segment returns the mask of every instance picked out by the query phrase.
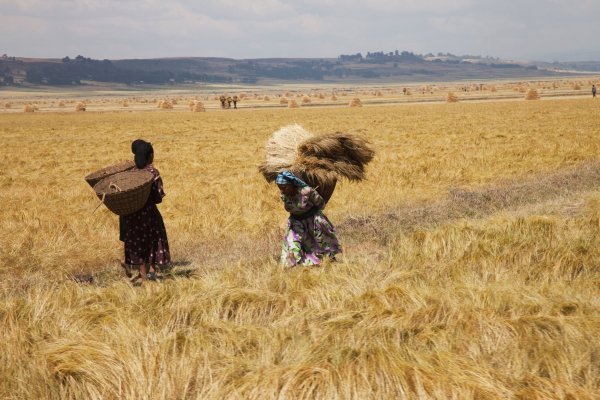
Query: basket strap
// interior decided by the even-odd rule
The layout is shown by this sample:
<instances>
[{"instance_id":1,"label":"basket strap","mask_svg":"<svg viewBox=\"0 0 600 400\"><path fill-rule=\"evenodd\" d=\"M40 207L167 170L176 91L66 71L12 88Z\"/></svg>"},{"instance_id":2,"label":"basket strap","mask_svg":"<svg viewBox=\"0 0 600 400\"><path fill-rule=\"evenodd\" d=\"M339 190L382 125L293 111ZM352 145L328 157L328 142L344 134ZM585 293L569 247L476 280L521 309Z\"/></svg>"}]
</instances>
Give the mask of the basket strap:
<instances>
[{"instance_id":1,"label":"basket strap","mask_svg":"<svg viewBox=\"0 0 600 400\"><path fill-rule=\"evenodd\" d=\"M97 206L93 211L92 213L93 213L103 204L104 204L106 193L103 193L102 198L100 202Z\"/></svg>"},{"instance_id":2,"label":"basket strap","mask_svg":"<svg viewBox=\"0 0 600 400\"><path fill-rule=\"evenodd\" d=\"M118 192L122 192L122 190L119 186L114 183L110 183L109 186L109 188L115 188L113 189L120 191Z\"/></svg>"}]
</instances>

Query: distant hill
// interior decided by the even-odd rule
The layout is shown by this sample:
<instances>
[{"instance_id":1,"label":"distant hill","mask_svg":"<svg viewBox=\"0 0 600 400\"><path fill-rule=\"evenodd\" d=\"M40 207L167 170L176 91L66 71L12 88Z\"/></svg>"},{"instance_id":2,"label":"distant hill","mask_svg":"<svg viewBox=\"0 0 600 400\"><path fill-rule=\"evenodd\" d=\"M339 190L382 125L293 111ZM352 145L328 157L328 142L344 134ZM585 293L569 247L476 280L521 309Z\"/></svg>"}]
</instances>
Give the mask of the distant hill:
<instances>
[{"instance_id":1,"label":"distant hill","mask_svg":"<svg viewBox=\"0 0 600 400\"><path fill-rule=\"evenodd\" d=\"M312 82L383 82L448 81L469 79L486 80L518 77L527 78L575 74L579 71L600 71L600 63L521 63L505 61L494 58L475 56L455 56L450 54L424 55L396 51L391 53L375 52L365 54L341 55L336 58L305 58L237 59L201 57L152 59L96 60L82 56L59 59L33 59L9 57L5 55L0 58L0 84L12 86L45 85L81 85L91 81L132 85L153 84L210 83L258 83L307 81Z\"/></svg>"}]
</instances>

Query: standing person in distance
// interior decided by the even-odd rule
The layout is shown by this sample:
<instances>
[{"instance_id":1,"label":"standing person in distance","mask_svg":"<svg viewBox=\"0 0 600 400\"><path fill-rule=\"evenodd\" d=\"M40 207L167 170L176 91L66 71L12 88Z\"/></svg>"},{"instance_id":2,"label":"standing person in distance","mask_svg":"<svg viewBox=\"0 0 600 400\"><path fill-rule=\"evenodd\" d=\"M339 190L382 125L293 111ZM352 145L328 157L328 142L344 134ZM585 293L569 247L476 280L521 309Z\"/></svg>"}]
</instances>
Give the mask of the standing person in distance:
<instances>
[{"instance_id":1,"label":"standing person in distance","mask_svg":"<svg viewBox=\"0 0 600 400\"><path fill-rule=\"evenodd\" d=\"M595 84L593 84L592 87L592 94L595 99L596 95L597 90Z\"/></svg>"}]
</instances>

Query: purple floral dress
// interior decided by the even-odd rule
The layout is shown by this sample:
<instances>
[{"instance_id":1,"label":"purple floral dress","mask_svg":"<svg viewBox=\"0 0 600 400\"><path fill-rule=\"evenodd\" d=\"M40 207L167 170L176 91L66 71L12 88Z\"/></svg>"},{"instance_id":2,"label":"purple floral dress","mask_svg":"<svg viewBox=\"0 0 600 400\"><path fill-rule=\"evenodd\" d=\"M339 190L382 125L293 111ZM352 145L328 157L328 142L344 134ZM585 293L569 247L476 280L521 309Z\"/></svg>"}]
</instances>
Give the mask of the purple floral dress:
<instances>
[{"instance_id":1,"label":"purple floral dress","mask_svg":"<svg viewBox=\"0 0 600 400\"><path fill-rule=\"evenodd\" d=\"M324 205L324 200L312 187L299 188L295 196L291 197L282 194L281 197L286 210L290 213L288 224L284 239L281 259L281 263L290 267L298 265L318 265L323 256L334 258L336 254L342 252L335 234L334 227L321 210Z\"/></svg>"},{"instance_id":2,"label":"purple floral dress","mask_svg":"<svg viewBox=\"0 0 600 400\"><path fill-rule=\"evenodd\" d=\"M158 170L151 165L147 165L144 169L152 173L154 178L149 198L145 206L137 212L127 215L121 217L121 233L125 246L125 263L131 265L138 265L143 263L153 265L168 265L170 262L170 256L166 230L164 224L162 217L156 205L161 202L165 194L163 190L163 184Z\"/></svg>"}]
</instances>

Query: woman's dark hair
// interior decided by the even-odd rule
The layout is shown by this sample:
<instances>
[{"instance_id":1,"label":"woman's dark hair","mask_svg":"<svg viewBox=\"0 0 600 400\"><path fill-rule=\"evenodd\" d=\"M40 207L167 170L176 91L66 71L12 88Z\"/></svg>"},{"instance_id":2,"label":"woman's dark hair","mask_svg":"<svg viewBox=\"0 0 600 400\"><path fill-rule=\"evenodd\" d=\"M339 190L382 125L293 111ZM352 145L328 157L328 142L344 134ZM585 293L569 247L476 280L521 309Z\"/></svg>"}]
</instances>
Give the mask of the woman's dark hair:
<instances>
[{"instance_id":1,"label":"woman's dark hair","mask_svg":"<svg viewBox=\"0 0 600 400\"><path fill-rule=\"evenodd\" d=\"M140 139L135 139L131 144L131 151L134 155L136 152L136 150L138 146L142 143L146 143L144 140Z\"/></svg>"},{"instance_id":2,"label":"woman's dark hair","mask_svg":"<svg viewBox=\"0 0 600 400\"><path fill-rule=\"evenodd\" d=\"M134 150L134 160L137 168L142 169L147 166L150 162L152 158L154 152L151 143L142 140L138 141L134 141L132 144L132 150ZM134 143L136 144L134 149Z\"/></svg>"}]
</instances>

